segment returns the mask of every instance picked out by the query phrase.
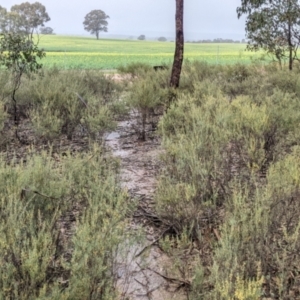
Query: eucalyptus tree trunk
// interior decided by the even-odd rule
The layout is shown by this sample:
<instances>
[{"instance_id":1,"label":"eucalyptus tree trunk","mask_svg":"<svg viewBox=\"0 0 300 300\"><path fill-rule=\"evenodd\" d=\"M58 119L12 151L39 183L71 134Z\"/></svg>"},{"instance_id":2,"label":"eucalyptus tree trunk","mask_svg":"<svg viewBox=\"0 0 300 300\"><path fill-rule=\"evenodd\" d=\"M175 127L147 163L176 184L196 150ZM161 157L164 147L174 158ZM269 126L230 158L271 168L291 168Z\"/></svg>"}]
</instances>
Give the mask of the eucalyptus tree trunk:
<instances>
[{"instance_id":1,"label":"eucalyptus tree trunk","mask_svg":"<svg viewBox=\"0 0 300 300\"><path fill-rule=\"evenodd\" d=\"M171 76L170 83L170 87L172 87L177 88L179 85L183 59L184 49L184 35L183 26L184 4L184 0L176 0L176 45L174 59Z\"/></svg>"},{"instance_id":2,"label":"eucalyptus tree trunk","mask_svg":"<svg viewBox=\"0 0 300 300\"><path fill-rule=\"evenodd\" d=\"M291 71L293 68L293 52L292 35L292 29L291 22L292 21L288 20L288 36L289 52L289 70Z\"/></svg>"}]
</instances>

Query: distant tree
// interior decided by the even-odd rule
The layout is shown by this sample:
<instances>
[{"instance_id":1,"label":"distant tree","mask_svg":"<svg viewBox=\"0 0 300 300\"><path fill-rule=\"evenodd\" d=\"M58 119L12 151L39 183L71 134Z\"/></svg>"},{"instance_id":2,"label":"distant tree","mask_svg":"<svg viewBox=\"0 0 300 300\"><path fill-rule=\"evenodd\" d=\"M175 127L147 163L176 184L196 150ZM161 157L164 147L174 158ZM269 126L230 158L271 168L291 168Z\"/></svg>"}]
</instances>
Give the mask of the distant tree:
<instances>
[{"instance_id":1,"label":"distant tree","mask_svg":"<svg viewBox=\"0 0 300 300\"><path fill-rule=\"evenodd\" d=\"M38 2L33 3L25 2L18 5L11 6L11 12L9 16L10 27L10 31L18 31L18 33L24 33L28 35L33 33L39 26L44 26L44 22L45 23L51 20L46 10L45 6Z\"/></svg>"},{"instance_id":2,"label":"distant tree","mask_svg":"<svg viewBox=\"0 0 300 300\"><path fill-rule=\"evenodd\" d=\"M138 40L145 40L146 38L146 36L144 35L140 35L138 38Z\"/></svg>"},{"instance_id":3,"label":"distant tree","mask_svg":"<svg viewBox=\"0 0 300 300\"><path fill-rule=\"evenodd\" d=\"M245 15L247 16L246 23L246 34L248 41L247 49L251 51L256 51L263 48L268 53L275 56L281 65L282 59L287 58L289 59L289 68L291 71L293 67L293 63L297 58L297 50L300 44L300 5L298 0L242 0L241 6L237 8L238 17Z\"/></svg>"},{"instance_id":4,"label":"distant tree","mask_svg":"<svg viewBox=\"0 0 300 300\"><path fill-rule=\"evenodd\" d=\"M54 32L54 30L50 27L43 27L40 29L40 33L43 34L53 34Z\"/></svg>"},{"instance_id":5,"label":"distant tree","mask_svg":"<svg viewBox=\"0 0 300 300\"><path fill-rule=\"evenodd\" d=\"M107 28L108 22L105 20L109 18L109 16L105 14L106 13L101 10L93 10L85 16L85 19L83 23L84 27L84 29L92 34L95 34L97 38L98 40L99 38L99 33L102 31L107 32Z\"/></svg>"},{"instance_id":6,"label":"distant tree","mask_svg":"<svg viewBox=\"0 0 300 300\"><path fill-rule=\"evenodd\" d=\"M182 66L184 51L184 41L183 20L184 4L184 0L176 0L176 14L175 18L176 22L176 44L174 58L173 64L170 81L170 87L174 87L175 88L179 87L180 78Z\"/></svg>"},{"instance_id":7,"label":"distant tree","mask_svg":"<svg viewBox=\"0 0 300 300\"><path fill-rule=\"evenodd\" d=\"M163 37L159 37L158 40L159 41L163 42L167 41L167 38Z\"/></svg>"}]
</instances>

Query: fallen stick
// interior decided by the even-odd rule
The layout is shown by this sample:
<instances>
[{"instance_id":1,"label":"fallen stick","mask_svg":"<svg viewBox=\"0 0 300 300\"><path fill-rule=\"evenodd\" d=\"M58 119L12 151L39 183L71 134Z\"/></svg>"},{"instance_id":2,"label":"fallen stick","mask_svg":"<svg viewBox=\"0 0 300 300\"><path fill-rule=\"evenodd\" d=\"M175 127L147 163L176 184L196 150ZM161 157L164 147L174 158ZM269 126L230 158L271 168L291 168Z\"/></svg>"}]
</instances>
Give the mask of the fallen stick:
<instances>
[{"instance_id":1,"label":"fallen stick","mask_svg":"<svg viewBox=\"0 0 300 300\"><path fill-rule=\"evenodd\" d=\"M171 226L169 227L161 233L161 235L151 243L143 248L135 257L137 258L138 257L147 249L151 247L159 241L166 233L167 232L173 227Z\"/></svg>"},{"instance_id":2,"label":"fallen stick","mask_svg":"<svg viewBox=\"0 0 300 300\"><path fill-rule=\"evenodd\" d=\"M191 286L191 282L186 280L170 277L169 277L158 272L148 267L146 268L150 271L151 271L165 279L165 280L179 283L185 286L189 286L189 287Z\"/></svg>"}]
</instances>

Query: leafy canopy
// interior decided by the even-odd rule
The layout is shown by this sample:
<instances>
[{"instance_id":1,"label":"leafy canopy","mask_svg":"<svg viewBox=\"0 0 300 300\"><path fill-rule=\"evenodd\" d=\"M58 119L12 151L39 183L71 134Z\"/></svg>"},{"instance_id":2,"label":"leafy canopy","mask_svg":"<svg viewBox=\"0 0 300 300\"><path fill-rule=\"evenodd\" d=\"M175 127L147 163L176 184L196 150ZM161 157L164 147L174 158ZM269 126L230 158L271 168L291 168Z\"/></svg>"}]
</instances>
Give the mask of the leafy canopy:
<instances>
[{"instance_id":1,"label":"leafy canopy","mask_svg":"<svg viewBox=\"0 0 300 300\"><path fill-rule=\"evenodd\" d=\"M45 6L38 2L32 3L27 2L12 6L10 12L5 8L0 6L0 32L5 33L28 34L32 34L34 30L36 30L39 26L43 27L45 22L49 22L50 18L46 10Z\"/></svg>"},{"instance_id":2,"label":"leafy canopy","mask_svg":"<svg viewBox=\"0 0 300 300\"><path fill-rule=\"evenodd\" d=\"M33 3L25 2L26 3L22 3L19 5L15 5L11 7L11 12L12 12L16 13L19 17L20 18L19 23L19 31L28 34L32 33L34 29L36 29L40 26L44 26L44 23L50 21L50 18L46 10L45 6L38 2Z\"/></svg>"},{"instance_id":3,"label":"leafy canopy","mask_svg":"<svg viewBox=\"0 0 300 300\"><path fill-rule=\"evenodd\" d=\"M289 58L289 68L292 69L293 61L297 59L297 50L300 43L300 6L298 0L241 0L241 6L237 8L238 18L243 15L247 15L246 24L246 33L248 40L248 44L247 49L253 51L261 49L274 56L281 63L282 59Z\"/></svg>"},{"instance_id":4,"label":"leafy canopy","mask_svg":"<svg viewBox=\"0 0 300 300\"><path fill-rule=\"evenodd\" d=\"M11 75L11 82L12 86L11 95L11 105L13 109L13 113L15 125L15 134L19 141L21 141L18 134L19 116L18 105L16 97L16 93L20 87L23 74L35 73L42 68L42 64L39 63L38 60L44 57L45 53L43 49L39 49L32 39L32 35L25 36L24 34L7 33L0 36L0 67L3 66L10 71Z\"/></svg>"},{"instance_id":5,"label":"leafy canopy","mask_svg":"<svg viewBox=\"0 0 300 300\"><path fill-rule=\"evenodd\" d=\"M100 31L102 31L107 32L107 28L108 22L105 20L109 18L109 16L105 14L105 12L101 10L93 10L85 16L85 19L83 23L84 27L84 29L92 34L95 34L97 38L98 40Z\"/></svg>"},{"instance_id":6,"label":"leafy canopy","mask_svg":"<svg viewBox=\"0 0 300 300\"><path fill-rule=\"evenodd\" d=\"M1 33L5 32L7 25L7 13L8 15L6 8L5 8L0 5L0 31Z\"/></svg>"},{"instance_id":7,"label":"leafy canopy","mask_svg":"<svg viewBox=\"0 0 300 300\"><path fill-rule=\"evenodd\" d=\"M49 27L43 27L40 29L40 33L43 34L53 34L54 32L53 28Z\"/></svg>"},{"instance_id":8,"label":"leafy canopy","mask_svg":"<svg viewBox=\"0 0 300 300\"><path fill-rule=\"evenodd\" d=\"M43 49L39 49L37 45L30 39L22 35L18 35L9 33L0 35L0 65L2 65L6 68L14 72L21 73L19 72L25 73L34 72L41 69L42 65L37 60L45 57L45 53Z\"/></svg>"},{"instance_id":9,"label":"leafy canopy","mask_svg":"<svg viewBox=\"0 0 300 300\"><path fill-rule=\"evenodd\" d=\"M138 38L138 40L145 40L146 38L146 36L144 35L140 35Z\"/></svg>"}]
</instances>

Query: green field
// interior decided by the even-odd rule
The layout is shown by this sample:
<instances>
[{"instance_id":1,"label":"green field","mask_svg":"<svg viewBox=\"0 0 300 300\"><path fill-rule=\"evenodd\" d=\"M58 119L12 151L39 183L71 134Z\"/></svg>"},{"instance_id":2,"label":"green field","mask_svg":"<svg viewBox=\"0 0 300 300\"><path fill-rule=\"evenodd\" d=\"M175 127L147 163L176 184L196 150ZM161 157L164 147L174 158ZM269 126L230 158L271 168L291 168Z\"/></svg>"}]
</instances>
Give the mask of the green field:
<instances>
[{"instance_id":1,"label":"green field","mask_svg":"<svg viewBox=\"0 0 300 300\"><path fill-rule=\"evenodd\" d=\"M154 65L158 65L164 63L168 64L172 62L174 54L174 42L161 42L129 40L120 40L104 39L96 40L95 38L70 36L50 35L40 35L39 46L46 50L47 56L43 59L43 63L46 68L56 65L57 67L65 69L114 69L121 65L125 65L132 62L142 62ZM209 63L226 64L230 64L239 62L244 63L250 63L252 59L259 58L260 54L245 51L245 44L197 44L187 43L185 46L185 58L192 60L201 60Z\"/></svg>"}]
</instances>

